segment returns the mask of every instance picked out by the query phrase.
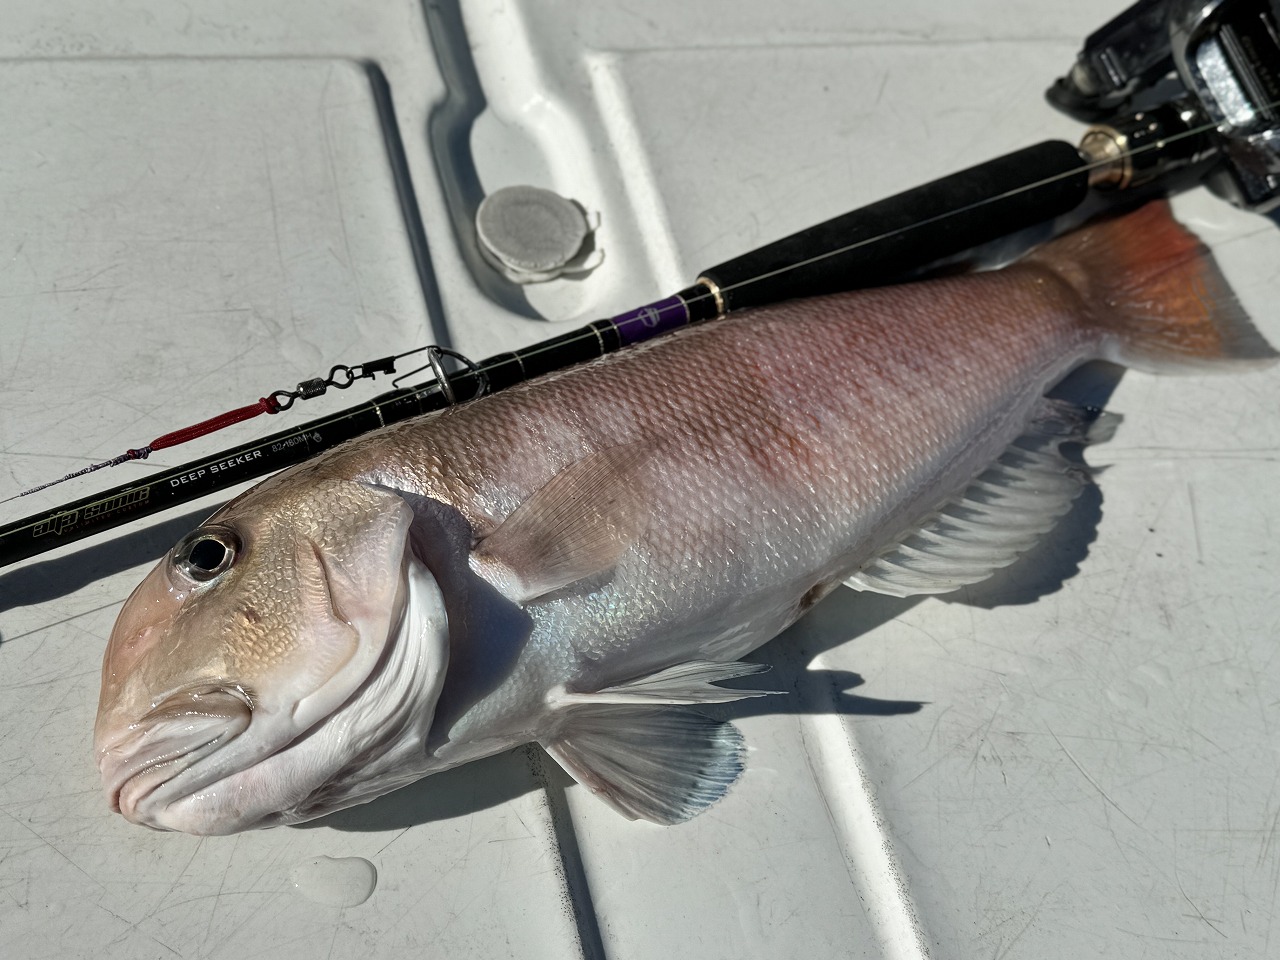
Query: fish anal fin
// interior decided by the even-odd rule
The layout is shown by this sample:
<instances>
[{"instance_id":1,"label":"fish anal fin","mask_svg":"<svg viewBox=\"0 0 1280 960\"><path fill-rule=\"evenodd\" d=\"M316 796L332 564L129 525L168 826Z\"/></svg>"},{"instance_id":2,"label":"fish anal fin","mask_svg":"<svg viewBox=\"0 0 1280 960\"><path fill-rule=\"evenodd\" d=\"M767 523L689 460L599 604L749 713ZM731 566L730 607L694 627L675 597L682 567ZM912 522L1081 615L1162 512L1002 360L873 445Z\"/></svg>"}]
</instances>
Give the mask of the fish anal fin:
<instances>
[{"instance_id":1,"label":"fish anal fin","mask_svg":"<svg viewBox=\"0 0 1280 960\"><path fill-rule=\"evenodd\" d=\"M605 705L580 705L569 709L555 736L542 745L573 778L629 819L641 819L667 826L690 819L721 798L742 772L744 745L740 734L731 723L712 719L695 712L669 708Z\"/></svg>"},{"instance_id":2,"label":"fish anal fin","mask_svg":"<svg viewBox=\"0 0 1280 960\"><path fill-rule=\"evenodd\" d=\"M916 527L882 549L844 582L851 588L902 597L946 593L984 580L996 571L1014 562L1056 524L1090 481L1087 471L1061 454L1060 445L1068 442L1084 444L1109 439L1120 419L1117 415L1046 398L1037 405L1026 431L962 491L923 519Z\"/></svg>"},{"instance_id":3,"label":"fish anal fin","mask_svg":"<svg viewBox=\"0 0 1280 960\"><path fill-rule=\"evenodd\" d=\"M644 532L649 520L648 500L640 486L640 469L651 452L651 444L641 441L600 450L567 467L517 507L494 531L477 542L470 556L470 567L514 601L523 604L589 577L607 573Z\"/></svg>"}]
</instances>

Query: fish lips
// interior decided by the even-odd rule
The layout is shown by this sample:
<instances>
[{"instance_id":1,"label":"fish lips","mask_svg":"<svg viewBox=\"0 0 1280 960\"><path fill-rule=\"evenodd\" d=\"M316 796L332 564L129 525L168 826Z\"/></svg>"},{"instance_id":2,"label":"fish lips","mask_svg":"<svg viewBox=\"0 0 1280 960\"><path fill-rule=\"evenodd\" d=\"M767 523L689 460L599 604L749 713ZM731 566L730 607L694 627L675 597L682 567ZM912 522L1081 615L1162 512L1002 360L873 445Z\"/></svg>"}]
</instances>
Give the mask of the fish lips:
<instances>
[{"instance_id":1,"label":"fish lips","mask_svg":"<svg viewBox=\"0 0 1280 960\"><path fill-rule=\"evenodd\" d=\"M140 806L152 807L158 790L165 794L181 794L204 785L191 777L200 761L223 748L247 729L253 716L253 701L244 689L231 684L223 686L202 686L172 694L98 751L98 764L108 805L134 823L146 823ZM207 782L223 774L206 769L198 778Z\"/></svg>"},{"instance_id":2,"label":"fish lips","mask_svg":"<svg viewBox=\"0 0 1280 960\"><path fill-rule=\"evenodd\" d=\"M329 696L337 703L330 714L317 714L315 702L303 712L294 701L275 704L257 700L239 685L203 686L171 694L98 750L98 765L108 806L131 822L156 829L210 834L225 833L260 825L256 816L246 816L246 809L261 805L261 793L269 796L279 789L286 797L306 779L305 770L277 770L274 761L287 756L378 675L386 659L384 651L348 692L344 689L353 679L349 675ZM265 762L277 776L263 776Z\"/></svg>"}]
</instances>

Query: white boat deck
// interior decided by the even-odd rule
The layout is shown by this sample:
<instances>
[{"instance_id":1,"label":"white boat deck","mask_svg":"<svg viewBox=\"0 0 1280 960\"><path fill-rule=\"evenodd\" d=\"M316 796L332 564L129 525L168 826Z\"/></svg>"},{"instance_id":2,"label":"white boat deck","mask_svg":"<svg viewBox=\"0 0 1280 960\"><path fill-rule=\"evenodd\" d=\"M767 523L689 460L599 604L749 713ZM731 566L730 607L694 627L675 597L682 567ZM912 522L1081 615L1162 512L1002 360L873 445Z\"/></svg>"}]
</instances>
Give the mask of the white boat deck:
<instances>
[{"instance_id":1,"label":"white boat deck","mask_svg":"<svg viewBox=\"0 0 1280 960\"><path fill-rule=\"evenodd\" d=\"M121 602L159 555L224 497L215 497L0 570L0 956L8 958L645 958L1268 958L1280 955L1280 735L1280 370L1218 377L1122 377L1108 403L1127 417L1115 440L1087 454L1106 473L1040 549L991 583L942 600L898 601L840 591L757 656L791 695L725 706L750 742L749 769L725 800L691 823L670 829L623 821L532 748L474 764L310 825L208 839L147 832L106 811L89 749L102 650ZM6 0L0 23L0 499L308 377L435 340L482 358L673 293L710 265L801 227L1044 138L1078 139L1082 128L1049 108L1041 94L1122 0L1070 4L734 2L316 0L94 3L89 0ZM514 295L474 266L466 215L483 194L515 183L551 188L600 215L601 268ZM1178 198L1174 210L1206 239L1263 332L1280 345L1280 236L1275 225L1200 191ZM284 416L264 419L1 507L0 523L284 427ZM296 423L374 396L382 382L311 401L286 416ZM378 872L371 897L361 861Z\"/></svg>"}]
</instances>

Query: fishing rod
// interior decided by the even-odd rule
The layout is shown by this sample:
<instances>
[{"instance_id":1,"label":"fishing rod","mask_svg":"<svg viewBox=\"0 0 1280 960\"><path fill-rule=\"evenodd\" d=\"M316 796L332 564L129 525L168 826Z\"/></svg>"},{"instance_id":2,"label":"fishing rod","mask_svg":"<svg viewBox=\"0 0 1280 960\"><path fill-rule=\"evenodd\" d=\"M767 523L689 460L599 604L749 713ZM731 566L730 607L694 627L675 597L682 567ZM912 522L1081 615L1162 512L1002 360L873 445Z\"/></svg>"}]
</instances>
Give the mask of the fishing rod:
<instances>
[{"instance_id":1,"label":"fishing rod","mask_svg":"<svg viewBox=\"0 0 1280 960\"><path fill-rule=\"evenodd\" d=\"M1184 0L1142 0L1089 37L1072 70L1047 92L1051 104L1093 124L1077 147L1064 141L1045 141L828 220L701 272L694 284L675 294L523 349L474 362L435 345L425 349L435 378L419 386L393 390L357 406L34 515L0 527L0 567L303 461L354 437L613 352L697 322L782 300L897 282L920 268L1071 212L1097 191L1119 191L1162 180L1191 167L1210 188L1243 209L1268 210L1280 200L1280 150L1273 142L1280 126L1274 94L1280 90L1280 5L1274 0L1219 0L1194 6ZM309 381L197 427L269 412L278 395L305 398L321 381ZM354 367L364 376L392 372L402 354ZM191 432L191 428L156 440L146 450ZM446 356L459 364L453 374L444 369Z\"/></svg>"}]
</instances>

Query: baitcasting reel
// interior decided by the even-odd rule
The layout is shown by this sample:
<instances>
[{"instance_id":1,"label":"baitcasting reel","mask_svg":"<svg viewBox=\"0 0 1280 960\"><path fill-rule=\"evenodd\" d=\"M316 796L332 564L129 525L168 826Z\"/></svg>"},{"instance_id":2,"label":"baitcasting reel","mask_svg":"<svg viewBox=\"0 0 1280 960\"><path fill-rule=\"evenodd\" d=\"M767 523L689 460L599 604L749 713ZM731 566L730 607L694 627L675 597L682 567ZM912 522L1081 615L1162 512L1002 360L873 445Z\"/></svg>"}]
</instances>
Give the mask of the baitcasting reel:
<instances>
[{"instance_id":1,"label":"baitcasting reel","mask_svg":"<svg viewBox=\"0 0 1280 960\"><path fill-rule=\"evenodd\" d=\"M1261 213L1280 203L1280 4L1274 0L1140 0L1089 37L1071 70L1047 91L1048 101L1067 114L1095 125L1085 136L1080 149L1090 160L1113 160L1094 170L1093 186L1122 188L1155 180L1183 166L1199 166L1198 177L1213 191L1238 206Z\"/></svg>"}]
</instances>

